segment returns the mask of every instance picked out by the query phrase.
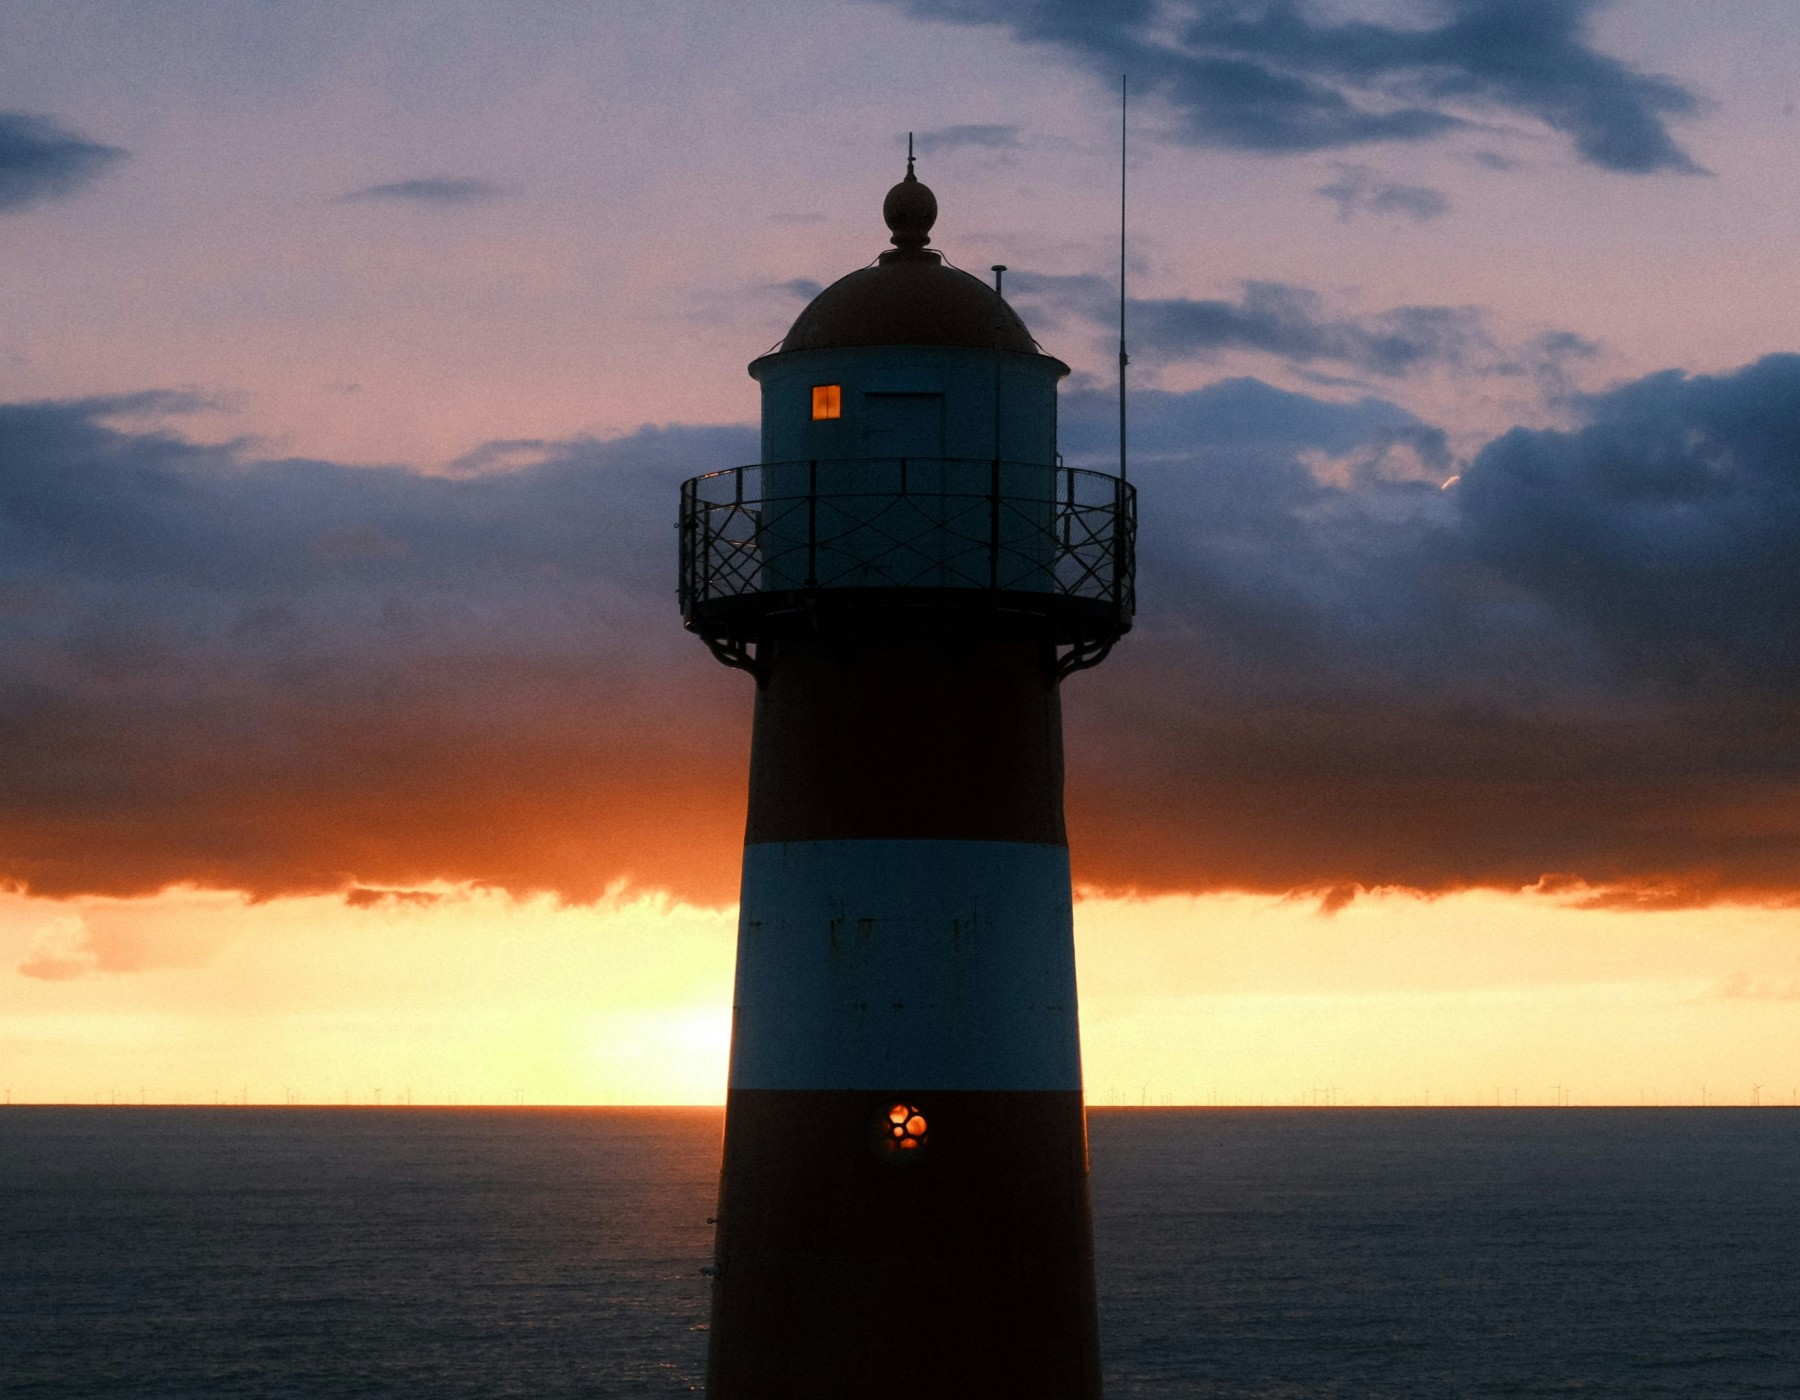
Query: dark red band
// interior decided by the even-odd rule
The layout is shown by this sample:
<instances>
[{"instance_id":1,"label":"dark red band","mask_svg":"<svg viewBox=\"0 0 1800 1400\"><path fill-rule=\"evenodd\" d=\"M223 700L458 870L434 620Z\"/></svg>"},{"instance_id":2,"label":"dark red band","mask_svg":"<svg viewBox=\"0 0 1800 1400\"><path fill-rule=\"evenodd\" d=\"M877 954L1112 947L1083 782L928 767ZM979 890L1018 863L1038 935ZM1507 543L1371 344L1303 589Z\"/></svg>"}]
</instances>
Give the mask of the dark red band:
<instances>
[{"instance_id":1,"label":"dark red band","mask_svg":"<svg viewBox=\"0 0 1800 1400\"><path fill-rule=\"evenodd\" d=\"M932 633L868 629L865 642L801 629L781 634L765 643L765 675L757 697L746 839L748 843L856 839L993 840L1065 845L1060 698L1046 642L1034 637L945 628Z\"/></svg>"},{"instance_id":2,"label":"dark red band","mask_svg":"<svg viewBox=\"0 0 1800 1400\"><path fill-rule=\"evenodd\" d=\"M708 1394L716 1400L1018 1400L1098 1400L1100 1384L1083 1106L1079 1092L950 1092L735 1091L730 1095L718 1227Z\"/></svg>"}]
</instances>

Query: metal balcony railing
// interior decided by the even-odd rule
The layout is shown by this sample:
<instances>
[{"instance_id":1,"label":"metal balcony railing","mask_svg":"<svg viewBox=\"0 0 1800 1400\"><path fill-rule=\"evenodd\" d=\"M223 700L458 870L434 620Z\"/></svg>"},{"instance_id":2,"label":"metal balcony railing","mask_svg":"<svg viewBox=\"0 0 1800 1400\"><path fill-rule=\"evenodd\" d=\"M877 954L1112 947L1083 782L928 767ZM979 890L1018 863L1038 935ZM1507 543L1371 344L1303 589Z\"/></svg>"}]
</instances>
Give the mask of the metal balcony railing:
<instances>
[{"instance_id":1,"label":"metal balcony railing","mask_svg":"<svg viewBox=\"0 0 1800 1400\"><path fill-rule=\"evenodd\" d=\"M750 665L747 648L778 613L851 596L888 602L987 603L1041 618L1056 641L1074 648L1067 669L1093 664L1130 625L1134 600L1135 490L1120 478L1098 471L1010 461L913 457L763 463L708 473L682 484L680 598L684 618L729 664Z\"/></svg>"}]
</instances>

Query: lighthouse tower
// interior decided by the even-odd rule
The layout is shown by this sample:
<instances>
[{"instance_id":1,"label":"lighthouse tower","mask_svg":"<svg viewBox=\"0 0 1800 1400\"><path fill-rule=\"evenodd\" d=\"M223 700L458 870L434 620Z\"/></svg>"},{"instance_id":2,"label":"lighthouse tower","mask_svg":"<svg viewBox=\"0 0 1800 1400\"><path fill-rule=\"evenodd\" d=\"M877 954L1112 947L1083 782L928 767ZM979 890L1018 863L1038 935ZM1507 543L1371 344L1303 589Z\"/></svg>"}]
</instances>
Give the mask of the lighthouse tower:
<instances>
[{"instance_id":1,"label":"lighthouse tower","mask_svg":"<svg viewBox=\"0 0 1800 1400\"><path fill-rule=\"evenodd\" d=\"M1098 662L1131 624L1134 497L1121 478L1059 465L1056 388L1069 367L1042 352L997 288L950 266L928 245L938 206L909 163L883 208L893 248L818 294L777 348L748 367L762 387L762 462L686 481L681 514L681 601L686 623L722 661L754 675L756 693L707 1387L714 1400L880 1400L884 1397L1098 1397L1100 1387L1058 688L1069 673Z\"/></svg>"}]
</instances>

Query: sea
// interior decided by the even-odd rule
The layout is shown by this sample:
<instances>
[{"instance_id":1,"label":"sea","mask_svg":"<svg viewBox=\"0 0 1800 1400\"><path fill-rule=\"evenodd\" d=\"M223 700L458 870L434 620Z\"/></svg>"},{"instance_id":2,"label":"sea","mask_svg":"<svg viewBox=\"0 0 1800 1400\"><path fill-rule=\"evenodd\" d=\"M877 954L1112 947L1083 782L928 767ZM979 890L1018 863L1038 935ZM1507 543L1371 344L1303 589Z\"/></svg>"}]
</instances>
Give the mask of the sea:
<instances>
[{"instance_id":1,"label":"sea","mask_svg":"<svg viewBox=\"0 0 1800 1400\"><path fill-rule=\"evenodd\" d=\"M665 1397L703 1390L709 1251L722 1115L711 1109L400 1109L0 1107L0 1397ZM1800 1397L1800 1111L1789 1109L1206 1109L1094 1109L1090 1129L1104 1372L1108 1400L1489 1397Z\"/></svg>"}]
</instances>

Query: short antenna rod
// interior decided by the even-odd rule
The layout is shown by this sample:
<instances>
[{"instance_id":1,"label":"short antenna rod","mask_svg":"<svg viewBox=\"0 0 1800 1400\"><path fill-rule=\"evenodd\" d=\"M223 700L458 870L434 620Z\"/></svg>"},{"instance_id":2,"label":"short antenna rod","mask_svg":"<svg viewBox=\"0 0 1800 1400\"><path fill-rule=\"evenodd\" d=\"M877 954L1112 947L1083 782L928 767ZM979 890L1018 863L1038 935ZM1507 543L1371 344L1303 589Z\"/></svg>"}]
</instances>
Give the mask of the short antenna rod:
<instances>
[{"instance_id":1,"label":"short antenna rod","mask_svg":"<svg viewBox=\"0 0 1800 1400\"><path fill-rule=\"evenodd\" d=\"M1121 74L1120 181L1119 345L1118 350L1119 471L1121 480L1128 480L1127 457L1127 408L1126 385L1128 358L1126 343L1126 201L1127 105L1128 98L1127 75Z\"/></svg>"}]
</instances>

